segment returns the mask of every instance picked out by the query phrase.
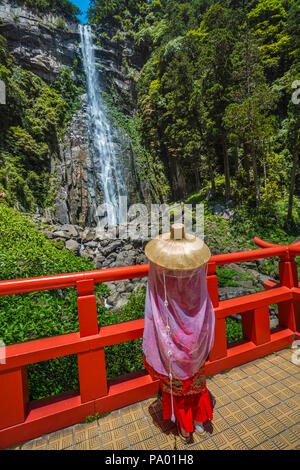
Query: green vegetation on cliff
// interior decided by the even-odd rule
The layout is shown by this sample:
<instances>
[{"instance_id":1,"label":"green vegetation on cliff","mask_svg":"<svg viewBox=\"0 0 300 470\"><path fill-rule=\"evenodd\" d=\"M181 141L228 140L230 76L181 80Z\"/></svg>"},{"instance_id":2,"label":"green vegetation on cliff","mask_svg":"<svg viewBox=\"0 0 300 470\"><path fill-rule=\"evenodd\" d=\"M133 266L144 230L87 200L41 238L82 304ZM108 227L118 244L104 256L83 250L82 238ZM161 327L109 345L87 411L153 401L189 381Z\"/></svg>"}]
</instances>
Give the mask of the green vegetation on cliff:
<instances>
[{"instance_id":1,"label":"green vegetation on cliff","mask_svg":"<svg viewBox=\"0 0 300 470\"><path fill-rule=\"evenodd\" d=\"M79 21L76 15L80 14L80 9L74 4L68 0L14 0L18 5L23 6L36 11L40 13L41 16L44 13L50 13L62 15L67 19L75 22Z\"/></svg>"},{"instance_id":2,"label":"green vegetation on cliff","mask_svg":"<svg viewBox=\"0 0 300 470\"><path fill-rule=\"evenodd\" d=\"M0 129L0 192L4 192L8 201L12 205L18 204L26 210L34 211L37 205L44 208L52 205L55 193L55 172L51 173L50 162L55 160L59 150L59 142L65 128L73 113L78 107L81 88L72 80L70 68L64 68L54 83L48 85L36 75L16 65L12 56L8 55L5 45L5 39L0 35L0 79L6 83L6 106L1 106Z\"/></svg>"}]
</instances>

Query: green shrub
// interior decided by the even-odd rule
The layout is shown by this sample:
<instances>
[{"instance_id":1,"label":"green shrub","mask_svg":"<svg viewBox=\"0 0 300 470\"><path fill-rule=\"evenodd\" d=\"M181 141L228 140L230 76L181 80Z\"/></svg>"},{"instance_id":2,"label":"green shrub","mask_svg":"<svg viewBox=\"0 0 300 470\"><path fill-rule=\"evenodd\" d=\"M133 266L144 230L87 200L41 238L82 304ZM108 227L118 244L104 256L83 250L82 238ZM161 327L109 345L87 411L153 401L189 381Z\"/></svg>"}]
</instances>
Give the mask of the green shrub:
<instances>
[{"instance_id":1,"label":"green shrub","mask_svg":"<svg viewBox=\"0 0 300 470\"><path fill-rule=\"evenodd\" d=\"M243 338L242 328L242 324L229 317L227 318L226 319L226 332L227 342L228 346L231 343Z\"/></svg>"},{"instance_id":2,"label":"green shrub","mask_svg":"<svg viewBox=\"0 0 300 470\"><path fill-rule=\"evenodd\" d=\"M223 268L217 267L216 274L217 272L218 282L218 286L221 287L227 287L232 286L236 287L241 285L242 284L238 281L233 280L233 277L237 276L242 280L251 280L254 278L251 274L247 273L240 273L233 269L227 268Z\"/></svg>"},{"instance_id":3,"label":"green shrub","mask_svg":"<svg viewBox=\"0 0 300 470\"><path fill-rule=\"evenodd\" d=\"M35 211L37 205L43 208L52 206L54 194L53 175L51 175L51 159L54 161L58 153L59 143L72 116L78 108L81 88L75 84L72 78L70 69L66 67L58 75L56 80L51 84L46 84L42 79L31 72L15 65L5 46L5 39L0 34L0 79L6 82L7 105L1 108L0 125L0 192L4 192L10 205L18 205L25 210Z\"/></svg>"},{"instance_id":4,"label":"green shrub","mask_svg":"<svg viewBox=\"0 0 300 470\"><path fill-rule=\"evenodd\" d=\"M61 18L57 18L55 21L55 26L60 29L67 30L68 28L68 27L65 21Z\"/></svg>"},{"instance_id":5,"label":"green shrub","mask_svg":"<svg viewBox=\"0 0 300 470\"><path fill-rule=\"evenodd\" d=\"M0 202L0 280L40 276L63 273L85 271L94 269L93 263L89 260L77 257L69 251L56 248L52 242L46 238L26 216L22 216L19 212ZM76 288L67 288L23 294L0 296L0 338L8 345L79 331ZM78 387L77 361L75 356L69 356L28 366L29 378L29 390L31 399L37 399ZM107 286L100 284L95 287L99 324L106 309L100 301L102 296L109 292Z\"/></svg>"}]
</instances>

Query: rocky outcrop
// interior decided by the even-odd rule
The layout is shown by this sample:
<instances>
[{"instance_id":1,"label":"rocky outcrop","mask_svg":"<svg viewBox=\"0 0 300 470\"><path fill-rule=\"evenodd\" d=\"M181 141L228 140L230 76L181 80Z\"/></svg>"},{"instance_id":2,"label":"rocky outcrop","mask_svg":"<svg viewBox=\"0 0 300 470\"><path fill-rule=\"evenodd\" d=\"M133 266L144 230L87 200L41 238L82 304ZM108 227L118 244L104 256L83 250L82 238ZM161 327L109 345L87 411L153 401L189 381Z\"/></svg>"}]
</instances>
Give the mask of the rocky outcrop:
<instances>
[{"instance_id":1,"label":"rocky outcrop","mask_svg":"<svg viewBox=\"0 0 300 470\"><path fill-rule=\"evenodd\" d=\"M81 98L81 106L79 111L74 115L59 147L59 155L57 159L52 158L51 173L56 175L56 190L55 211L50 220L63 224L78 224L82 226L97 225L97 209L103 202L102 186L97 175L97 169L99 162L93 148L91 131L88 125L87 95L83 94ZM121 128L112 127L112 143L115 148L115 154L119 165L123 166L128 190L128 204L136 203L139 198L135 164L130 147L130 139Z\"/></svg>"},{"instance_id":2,"label":"rocky outcrop","mask_svg":"<svg viewBox=\"0 0 300 470\"><path fill-rule=\"evenodd\" d=\"M137 94L136 93L136 82L145 60L135 48L133 39L127 37L125 32L120 32L116 35L117 29L112 27L105 27L101 24L92 26L95 36L95 55L99 72L101 75L101 80L108 93L114 95L117 104L127 115L131 115L135 112Z\"/></svg>"},{"instance_id":3,"label":"rocky outcrop","mask_svg":"<svg viewBox=\"0 0 300 470\"><path fill-rule=\"evenodd\" d=\"M20 7L12 2L0 2L0 34L6 38L8 51L14 56L18 64L38 75L47 82L52 82L56 77L62 67L67 66L72 67L75 59L78 58L78 48L79 36L76 24L68 21L59 16L51 14L44 14L40 16L36 13L24 7Z\"/></svg>"},{"instance_id":4,"label":"rocky outcrop","mask_svg":"<svg viewBox=\"0 0 300 470\"><path fill-rule=\"evenodd\" d=\"M64 136L59 148L59 154L57 159L52 158L51 167L51 171L56 177L56 188L55 211L51 218L61 224L70 224L89 225L92 219L92 202L95 197L95 188L93 182L93 170L89 148L87 121L87 98L84 94L81 98L81 106L80 111L73 115L72 120Z\"/></svg>"}]
</instances>

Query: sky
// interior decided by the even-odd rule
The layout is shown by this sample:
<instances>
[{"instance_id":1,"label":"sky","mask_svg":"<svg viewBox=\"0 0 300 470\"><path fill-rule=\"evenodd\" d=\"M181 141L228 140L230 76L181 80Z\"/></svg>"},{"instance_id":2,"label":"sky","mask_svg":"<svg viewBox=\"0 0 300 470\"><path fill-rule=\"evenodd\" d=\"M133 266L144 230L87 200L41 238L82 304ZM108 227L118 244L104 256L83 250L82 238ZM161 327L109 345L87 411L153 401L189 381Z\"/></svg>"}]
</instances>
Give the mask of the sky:
<instances>
[{"instance_id":1,"label":"sky","mask_svg":"<svg viewBox=\"0 0 300 470\"><path fill-rule=\"evenodd\" d=\"M78 6L81 11L84 12L83 15L79 16L79 20L80 19L82 23L86 23L87 21L87 19L85 13L87 11L89 4L89 0L71 0L72 2L73 3Z\"/></svg>"}]
</instances>

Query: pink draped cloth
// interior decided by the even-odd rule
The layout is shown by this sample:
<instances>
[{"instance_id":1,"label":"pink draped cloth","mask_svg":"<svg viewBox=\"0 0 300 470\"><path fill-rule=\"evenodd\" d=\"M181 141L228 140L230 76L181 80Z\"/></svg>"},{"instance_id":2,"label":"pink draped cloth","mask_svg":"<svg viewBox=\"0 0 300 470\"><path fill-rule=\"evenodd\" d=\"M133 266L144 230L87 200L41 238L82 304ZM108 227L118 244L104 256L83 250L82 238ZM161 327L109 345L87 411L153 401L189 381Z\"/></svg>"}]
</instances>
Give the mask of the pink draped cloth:
<instances>
[{"instance_id":1,"label":"pink draped cloth","mask_svg":"<svg viewBox=\"0 0 300 470\"><path fill-rule=\"evenodd\" d=\"M145 325L143 337L143 351L147 361L159 374L170 375L170 359L173 378L183 380L190 378L199 371L213 346L215 317L212 304L207 290L206 273L205 265L192 271L175 271L164 269L150 262L145 307Z\"/></svg>"}]
</instances>

